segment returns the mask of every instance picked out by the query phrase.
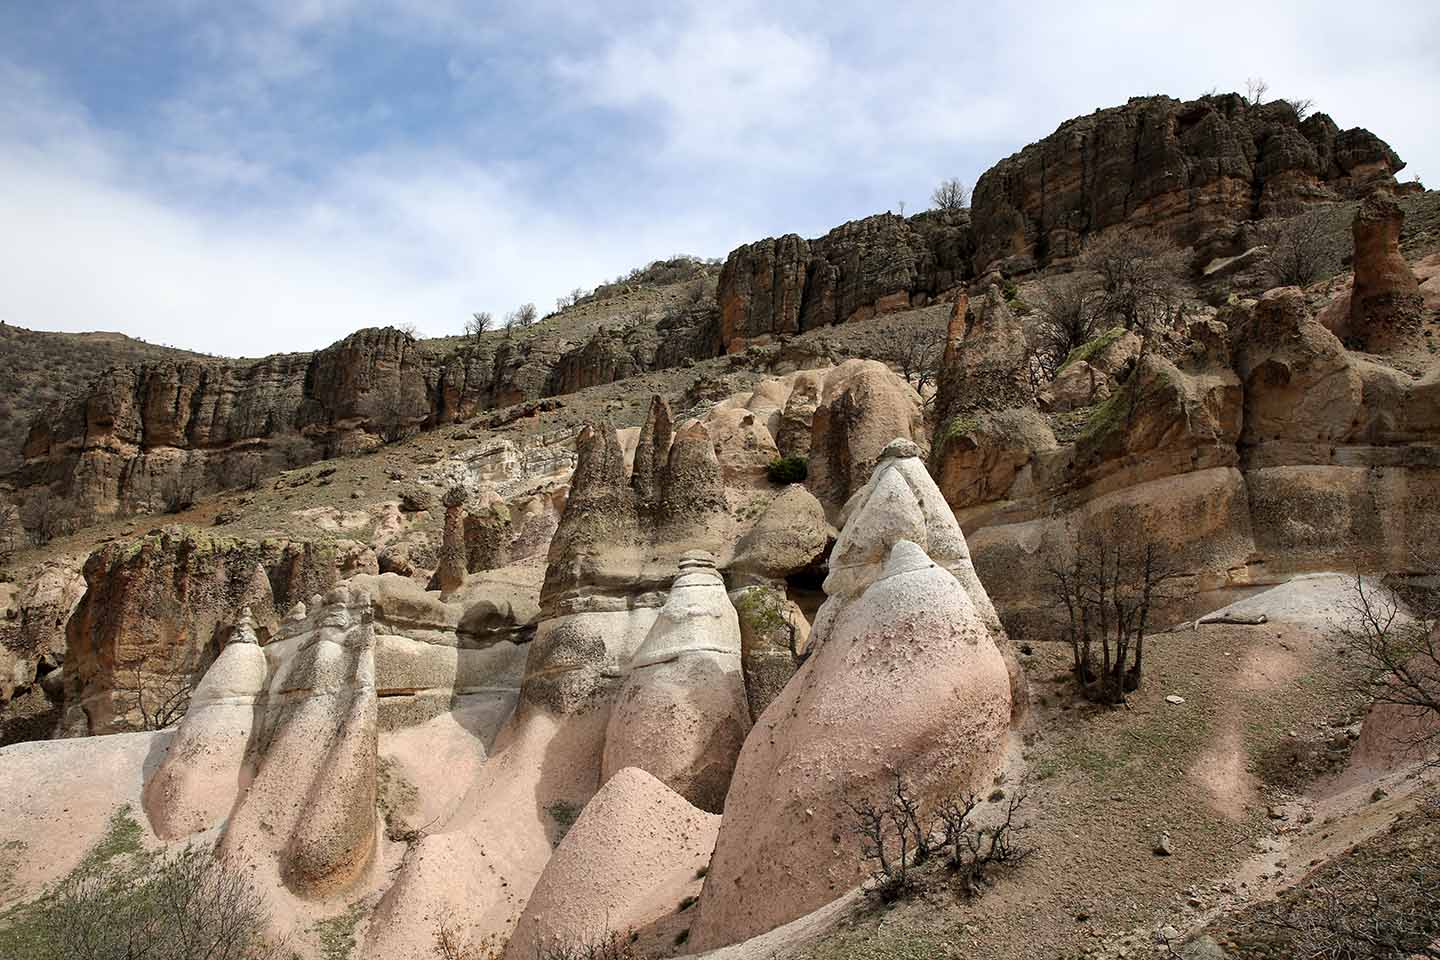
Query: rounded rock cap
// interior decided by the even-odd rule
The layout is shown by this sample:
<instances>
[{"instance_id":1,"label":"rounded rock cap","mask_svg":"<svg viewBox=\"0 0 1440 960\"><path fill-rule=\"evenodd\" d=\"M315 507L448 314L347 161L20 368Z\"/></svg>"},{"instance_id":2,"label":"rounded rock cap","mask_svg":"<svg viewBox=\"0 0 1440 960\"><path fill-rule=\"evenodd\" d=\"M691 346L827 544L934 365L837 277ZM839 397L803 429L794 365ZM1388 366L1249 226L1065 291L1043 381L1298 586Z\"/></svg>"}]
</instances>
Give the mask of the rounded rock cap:
<instances>
[{"instance_id":1,"label":"rounded rock cap","mask_svg":"<svg viewBox=\"0 0 1440 960\"><path fill-rule=\"evenodd\" d=\"M716 568L718 561L714 554L703 550L691 550L681 555L678 565L679 569L682 573L708 569L712 570Z\"/></svg>"},{"instance_id":2,"label":"rounded rock cap","mask_svg":"<svg viewBox=\"0 0 1440 960\"><path fill-rule=\"evenodd\" d=\"M227 644L239 643L258 644L258 638L255 627L255 621L250 607L246 606L242 610L234 625Z\"/></svg>"},{"instance_id":3,"label":"rounded rock cap","mask_svg":"<svg viewBox=\"0 0 1440 960\"><path fill-rule=\"evenodd\" d=\"M938 566L919 545L909 540L901 539L894 544L886 561L879 579L884 579L899 575L933 568Z\"/></svg>"},{"instance_id":4,"label":"rounded rock cap","mask_svg":"<svg viewBox=\"0 0 1440 960\"><path fill-rule=\"evenodd\" d=\"M919 446L912 440L905 438L896 438L888 443L881 452L879 460L894 459L920 458L921 454Z\"/></svg>"}]
</instances>

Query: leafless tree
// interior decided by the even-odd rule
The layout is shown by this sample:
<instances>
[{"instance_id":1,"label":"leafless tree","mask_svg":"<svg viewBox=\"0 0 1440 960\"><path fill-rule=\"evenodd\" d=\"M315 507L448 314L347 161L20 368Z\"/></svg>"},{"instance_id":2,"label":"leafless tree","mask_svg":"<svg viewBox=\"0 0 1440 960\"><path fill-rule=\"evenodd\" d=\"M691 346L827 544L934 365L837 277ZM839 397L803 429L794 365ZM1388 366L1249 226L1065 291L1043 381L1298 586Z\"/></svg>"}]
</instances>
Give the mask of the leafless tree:
<instances>
[{"instance_id":1,"label":"leafless tree","mask_svg":"<svg viewBox=\"0 0 1440 960\"><path fill-rule=\"evenodd\" d=\"M504 952L503 946L494 935L488 935L477 940L467 934L453 918L444 918L438 925L434 935L434 953L442 960L500 960Z\"/></svg>"},{"instance_id":2,"label":"leafless tree","mask_svg":"<svg viewBox=\"0 0 1440 960\"><path fill-rule=\"evenodd\" d=\"M1088 275L1074 273L1045 279L1033 299L1035 314L1035 341L1033 353L1039 368L1043 382L1051 382L1072 351L1093 339L1098 332L1099 293L1094 278Z\"/></svg>"},{"instance_id":3,"label":"leafless tree","mask_svg":"<svg viewBox=\"0 0 1440 960\"><path fill-rule=\"evenodd\" d=\"M918 855L917 842L928 843L928 824L921 823L918 800L910 795L902 775L896 772L891 792L878 802L871 798L846 802L853 816L852 830L859 839L861 857L876 864L877 889L889 900L904 892L910 885L910 870L924 859Z\"/></svg>"},{"instance_id":4,"label":"leafless tree","mask_svg":"<svg viewBox=\"0 0 1440 960\"><path fill-rule=\"evenodd\" d=\"M506 315L506 327L523 329L534 323L538 315L537 309L533 303L522 304L516 311Z\"/></svg>"},{"instance_id":5,"label":"leafless tree","mask_svg":"<svg viewBox=\"0 0 1440 960\"><path fill-rule=\"evenodd\" d=\"M412 341L418 339L418 328L416 324L412 322L406 322L400 324L397 329Z\"/></svg>"},{"instance_id":6,"label":"leafless tree","mask_svg":"<svg viewBox=\"0 0 1440 960\"><path fill-rule=\"evenodd\" d=\"M176 852L116 864L84 865L54 889L45 905L39 922L56 956L81 960L111 960L115 958L152 958L156 960L270 960L285 956L284 945L265 942L268 914L265 899L243 872L232 869L202 847L193 845Z\"/></svg>"},{"instance_id":7,"label":"leafless tree","mask_svg":"<svg viewBox=\"0 0 1440 960\"><path fill-rule=\"evenodd\" d=\"M935 401L933 391L927 392L927 388L933 386L937 379L945 342L945 332L943 328L930 327L896 326L887 330L885 338L889 346L886 357L921 396L927 406Z\"/></svg>"},{"instance_id":8,"label":"leafless tree","mask_svg":"<svg viewBox=\"0 0 1440 960\"><path fill-rule=\"evenodd\" d=\"M953 177L944 180L932 191L931 198L933 209L949 212L968 208L970 200L970 190L962 180Z\"/></svg>"},{"instance_id":9,"label":"leafless tree","mask_svg":"<svg viewBox=\"0 0 1440 960\"><path fill-rule=\"evenodd\" d=\"M1309 884L1302 897L1288 897L1260 908L1258 920L1266 926L1290 932L1287 955L1300 960L1388 960L1394 958L1426 958L1440 960L1440 886L1440 863L1433 858L1403 867L1383 877L1353 875L1350 869L1342 866L1320 881Z\"/></svg>"},{"instance_id":10,"label":"leafless tree","mask_svg":"<svg viewBox=\"0 0 1440 960\"><path fill-rule=\"evenodd\" d=\"M998 865L1019 865L1031 854L1031 848L1022 845L1018 837L1026 828L1018 820L1016 815L1028 798L1023 792L1008 800L1003 819L988 827L980 827L973 824L972 815L979 806L979 798L972 795L946 799L938 806L937 813L943 828L943 845L949 848L948 866L957 874L963 893L967 896L976 896L988 881L989 868Z\"/></svg>"},{"instance_id":11,"label":"leafless tree","mask_svg":"<svg viewBox=\"0 0 1440 960\"><path fill-rule=\"evenodd\" d=\"M1306 286L1318 280L1327 264L1336 257L1335 244L1326 231L1323 210L1312 209L1286 220L1271 225L1266 232L1269 244L1268 269L1274 281L1283 286Z\"/></svg>"},{"instance_id":12,"label":"leafless tree","mask_svg":"<svg viewBox=\"0 0 1440 960\"><path fill-rule=\"evenodd\" d=\"M488 311L472 313L471 319L465 322L465 335L478 342L483 338L484 334L491 330L494 324L493 317Z\"/></svg>"},{"instance_id":13,"label":"leafless tree","mask_svg":"<svg viewBox=\"0 0 1440 960\"><path fill-rule=\"evenodd\" d=\"M926 809L901 772L895 771L889 790L878 802L869 798L846 803L853 815L852 830L860 840L861 857L875 864L876 891L891 900L913 886L913 870L947 851L946 864L956 875L965 896L977 895L987 879L988 869L999 864L1018 865L1032 852L1018 843L1018 836L1025 828L1015 816L1026 800L1024 793L1010 800L1003 818L989 826L978 826L976 814L982 804L978 797L964 794L944 797L931 809Z\"/></svg>"},{"instance_id":14,"label":"leafless tree","mask_svg":"<svg viewBox=\"0 0 1440 960\"><path fill-rule=\"evenodd\" d=\"M613 930L608 930L596 936L577 941L548 940L536 946L537 960L641 960L636 948L634 935L623 935Z\"/></svg>"},{"instance_id":15,"label":"leafless tree","mask_svg":"<svg viewBox=\"0 0 1440 960\"><path fill-rule=\"evenodd\" d=\"M1288 98L1286 101L1294 111L1298 122L1302 122L1312 113L1314 106L1314 102L1313 98Z\"/></svg>"},{"instance_id":16,"label":"leafless tree","mask_svg":"<svg viewBox=\"0 0 1440 960\"><path fill-rule=\"evenodd\" d=\"M299 432L287 432L275 439L274 446L284 469L289 469L309 464L316 459L314 442Z\"/></svg>"},{"instance_id":17,"label":"leafless tree","mask_svg":"<svg viewBox=\"0 0 1440 960\"><path fill-rule=\"evenodd\" d=\"M1052 545L1045 558L1045 574L1054 607L1061 623L1064 639L1072 649L1072 671L1085 695L1099 703L1124 704L1128 692L1137 688L1142 680L1144 642L1150 628L1151 614L1183 597L1180 571L1169 564L1163 547L1115 525L1107 530L1096 529L1083 534L1077 542ZM1094 661L1095 646L1102 652L1099 664Z\"/></svg>"},{"instance_id":18,"label":"leafless tree","mask_svg":"<svg viewBox=\"0 0 1440 960\"><path fill-rule=\"evenodd\" d=\"M418 432L426 412L416 389L403 382L379 387L369 392L362 400L359 406L359 412L368 419L371 429L386 443L394 443L409 438Z\"/></svg>"},{"instance_id":19,"label":"leafless tree","mask_svg":"<svg viewBox=\"0 0 1440 960\"><path fill-rule=\"evenodd\" d=\"M117 670L113 683L115 692L121 696L121 709L127 713L132 710L140 714L142 730L153 731L166 729L180 721L187 712L196 681L196 671L183 667L162 671L146 671L138 661Z\"/></svg>"},{"instance_id":20,"label":"leafless tree","mask_svg":"<svg viewBox=\"0 0 1440 960\"><path fill-rule=\"evenodd\" d=\"M1269 84L1261 77L1253 77L1246 80L1246 102L1252 106L1261 106L1269 90Z\"/></svg>"},{"instance_id":21,"label":"leafless tree","mask_svg":"<svg viewBox=\"0 0 1440 960\"><path fill-rule=\"evenodd\" d=\"M1357 573L1346 605L1348 616L1342 634L1346 647L1358 657L1366 672L1358 687L1375 702L1398 707L1405 714L1421 720L1415 732L1406 736L1406 745L1421 759L1440 752L1440 590L1436 586L1440 570L1429 564L1418 567L1427 574L1415 580L1420 585L1404 587L1394 583L1370 584Z\"/></svg>"},{"instance_id":22,"label":"leafless tree","mask_svg":"<svg viewBox=\"0 0 1440 960\"><path fill-rule=\"evenodd\" d=\"M1173 242L1157 237L1144 237L1132 232L1117 232L1087 244L1080 257L1081 267L1097 278L1098 296L1095 306L1100 316L1120 323L1147 339L1161 329L1178 323L1183 306L1183 291L1180 280L1184 273L1183 255Z\"/></svg>"}]
</instances>

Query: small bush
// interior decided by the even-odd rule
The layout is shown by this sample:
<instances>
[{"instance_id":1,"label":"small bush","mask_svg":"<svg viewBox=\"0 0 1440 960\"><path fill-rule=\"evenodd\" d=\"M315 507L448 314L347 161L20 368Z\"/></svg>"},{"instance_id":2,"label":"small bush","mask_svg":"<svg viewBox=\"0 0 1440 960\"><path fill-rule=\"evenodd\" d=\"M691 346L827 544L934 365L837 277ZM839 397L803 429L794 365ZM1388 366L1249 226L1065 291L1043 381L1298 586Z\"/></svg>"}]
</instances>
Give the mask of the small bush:
<instances>
[{"instance_id":1,"label":"small bush","mask_svg":"<svg viewBox=\"0 0 1440 960\"><path fill-rule=\"evenodd\" d=\"M804 482L808 475L808 458L797 456L784 456L772 460L767 467L767 477L774 483L785 485Z\"/></svg>"},{"instance_id":2,"label":"small bush","mask_svg":"<svg viewBox=\"0 0 1440 960\"><path fill-rule=\"evenodd\" d=\"M640 955L634 945L636 937L633 933L626 937L613 930L588 940L577 942L568 942L553 940L539 945L536 950L538 960L639 960Z\"/></svg>"},{"instance_id":3,"label":"small bush","mask_svg":"<svg viewBox=\"0 0 1440 960\"><path fill-rule=\"evenodd\" d=\"M944 798L931 809L925 810L900 773L896 773L890 793L878 803L868 799L848 804L854 817L852 830L860 839L861 856L875 864L876 892L885 900L894 900L910 890L914 881L914 871L932 858L946 853L945 863L965 897L978 896L990 881L990 871L996 866L1021 864L1032 851L1018 843L1018 835L1027 828L1016 821L1016 814L1027 799L1022 793L1009 801L1003 817L987 827L975 824L974 814L982 802L971 794Z\"/></svg>"},{"instance_id":4,"label":"small bush","mask_svg":"<svg viewBox=\"0 0 1440 960\"><path fill-rule=\"evenodd\" d=\"M97 847L73 874L36 901L0 916L0 953L14 960L105 960L128 957L151 957L171 960L262 960L286 955L275 945L267 943L263 934L269 918L264 899L243 873L234 871L202 847L192 846L162 856L139 851L137 842L116 853Z\"/></svg>"}]
</instances>

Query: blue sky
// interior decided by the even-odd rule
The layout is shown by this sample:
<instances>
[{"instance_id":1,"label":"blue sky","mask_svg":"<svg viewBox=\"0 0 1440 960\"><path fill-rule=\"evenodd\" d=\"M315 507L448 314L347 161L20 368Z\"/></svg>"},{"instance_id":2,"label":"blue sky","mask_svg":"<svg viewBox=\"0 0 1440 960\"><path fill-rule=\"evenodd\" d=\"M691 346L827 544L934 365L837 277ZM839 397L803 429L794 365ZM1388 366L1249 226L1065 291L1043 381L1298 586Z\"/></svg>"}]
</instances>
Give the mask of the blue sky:
<instances>
[{"instance_id":1,"label":"blue sky","mask_svg":"<svg viewBox=\"0 0 1440 960\"><path fill-rule=\"evenodd\" d=\"M955 174L972 183L983 169L1075 115L1151 92L1188 97L1264 75L1275 96L1310 96L1342 126L1365 125L1389 141L1427 185L1440 185L1440 4L1402 1L1361 19L1353 3L1024 3L758 3L476 3L459 0L0 0L0 212L1 318L33 329L118 330L153 341L235 355L318 348L363 325L413 323L426 336L457 332L471 310L502 312L528 300L547 308L559 294L678 252L720 257L743 241L791 231L809 235L878 210L922 207L934 182Z\"/></svg>"}]
</instances>

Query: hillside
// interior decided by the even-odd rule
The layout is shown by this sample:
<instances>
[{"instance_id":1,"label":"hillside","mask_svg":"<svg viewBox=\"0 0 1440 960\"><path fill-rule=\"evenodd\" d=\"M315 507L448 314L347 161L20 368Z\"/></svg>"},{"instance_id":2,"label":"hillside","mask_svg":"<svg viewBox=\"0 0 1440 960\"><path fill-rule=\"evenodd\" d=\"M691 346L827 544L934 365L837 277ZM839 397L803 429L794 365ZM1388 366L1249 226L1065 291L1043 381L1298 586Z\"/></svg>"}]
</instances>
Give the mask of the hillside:
<instances>
[{"instance_id":1,"label":"hillside","mask_svg":"<svg viewBox=\"0 0 1440 960\"><path fill-rule=\"evenodd\" d=\"M183 350L149 344L115 332L64 333L34 331L0 323L0 478L12 472L21 463L21 449L31 423L41 412L60 405L83 392L99 375L111 366L161 360L199 359L202 355Z\"/></svg>"},{"instance_id":2,"label":"hillside","mask_svg":"<svg viewBox=\"0 0 1440 960\"><path fill-rule=\"evenodd\" d=\"M0 792L0 955L53 960L91 927L141 926L178 862L210 865L251 955L279 942L304 960L839 960L1370 957L1331 942L1382 926L1391 956L1423 955L1440 934L1440 877L1428 852L1440 821L1440 659L1440 195L1395 182L1402 161L1378 137L1293 108L1224 94L1186 101L1150 96L1075 119L985 172L973 208L865 217L810 239L791 233L741 245L721 265L684 258L650 264L523 327L425 341L394 327L361 330L320 351L243 361L167 354L108 369L29 430L15 493L81 507L83 520L14 550L0 579L0 781L21 788ZM185 904L186 925L214 925L202 896Z\"/></svg>"}]
</instances>

